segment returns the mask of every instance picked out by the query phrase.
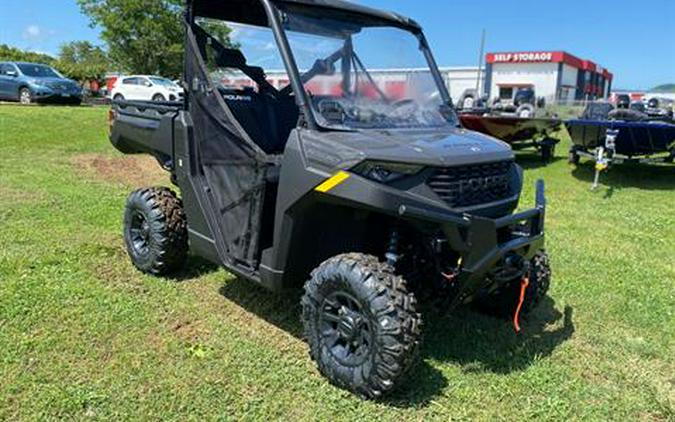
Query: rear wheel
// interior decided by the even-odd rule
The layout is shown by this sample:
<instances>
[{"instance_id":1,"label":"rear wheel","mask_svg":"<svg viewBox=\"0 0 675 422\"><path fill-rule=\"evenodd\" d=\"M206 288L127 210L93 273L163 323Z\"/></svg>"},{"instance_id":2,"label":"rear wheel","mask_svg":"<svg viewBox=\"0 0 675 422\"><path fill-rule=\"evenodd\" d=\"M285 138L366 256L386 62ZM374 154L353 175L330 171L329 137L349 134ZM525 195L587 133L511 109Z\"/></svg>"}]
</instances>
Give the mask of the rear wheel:
<instances>
[{"instance_id":1,"label":"rear wheel","mask_svg":"<svg viewBox=\"0 0 675 422\"><path fill-rule=\"evenodd\" d=\"M551 275L551 271L548 254L542 249L531 259L528 274L529 283L526 289L520 315L525 315L533 311L546 295L550 285ZM509 317L514 315L519 302L521 287L521 279L516 279L493 292L476 300L475 304L479 310L492 315L500 317Z\"/></svg>"},{"instance_id":2,"label":"rear wheel","mask_svg":"<svg viewBox=\"0 0 675 422\"><path fill-rule=\"evenodd\" d=\"M380 262L376 257L354 253L342 255L329 259L313 271L311 279L305 284L305 293L302 300L304 332L309 345L311 358L317 362L319 371L334 384L367 398L376 398L391 390L413 362L420 340L421 317L416 311L416 298L409 292L403 278L395 275L391 266Z\"/></svg>"},{"instance_id":3,"label":"rear wheel","mask_svg":"<svg viewBox=\"0 0 675 422\"><path fill-rule=\"evenodd\" d=\"M33 102L32 94L29 88L24 87L19 90L19 102L22 104L29 104Z\"/></svg>"},{"instance_id":4,"label":"rear wheel","mask_svg":"<svg viewBox=\"0 0 675 422\"><path fill-rule=\"evenodd\" d=\"M155 275L166 275L182 267L186 259L188 247L187 238L187 224L181 201L174 192L167 188L160 187L139 189L131 193L127 201L124 216L124 238L127 251L134 265L143 272Z\"/></svg>"}]
</instances>

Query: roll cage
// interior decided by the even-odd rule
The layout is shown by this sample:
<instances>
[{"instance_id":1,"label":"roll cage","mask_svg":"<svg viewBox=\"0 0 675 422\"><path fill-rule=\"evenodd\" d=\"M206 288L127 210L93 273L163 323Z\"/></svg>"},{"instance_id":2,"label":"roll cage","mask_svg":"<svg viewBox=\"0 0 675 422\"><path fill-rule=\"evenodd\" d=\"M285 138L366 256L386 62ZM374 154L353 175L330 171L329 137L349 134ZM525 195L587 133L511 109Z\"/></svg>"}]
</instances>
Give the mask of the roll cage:
<instances>
[{"instance_id":1,"label":"roll cage","mask_svg":"<svg viewBox=\"0 0 675 422\"><path fill-rule=\"evenodd\" d=\"M343 87L349 85L351 68L360 68L364 75L374 85L372 78L359 58L350 47L350 38L346 39L345 46L324 59L317 60L311 68L303 73L299 70L283 26L284 16L284 9L320 16L330 13L335 16L348 17L361 23L374 26L390 26L409 31L417 37L420 43L420 48L426 60L444 105L452 106L450 95L420 26L412 19L390 12L381 11L341 0L231 0L226 2L222 0L186 0L186 22L197 36L209 36L206 32L194 23L196 18L208 18L240 24L271 28L290 81L289 85L279 91L266 81L262 69L248 66L244 57L240 51L222 46L216 41L213 46L219 50L219 64L239 69L264 89L277 97L289 95L293 93L304 122L310 129L326 129L319 123L303 85L314 77L327 73L341 58L343 64L340 71L343 77ZM376 88L383 99L387 97Z\"/></svg>"}]
</instances>

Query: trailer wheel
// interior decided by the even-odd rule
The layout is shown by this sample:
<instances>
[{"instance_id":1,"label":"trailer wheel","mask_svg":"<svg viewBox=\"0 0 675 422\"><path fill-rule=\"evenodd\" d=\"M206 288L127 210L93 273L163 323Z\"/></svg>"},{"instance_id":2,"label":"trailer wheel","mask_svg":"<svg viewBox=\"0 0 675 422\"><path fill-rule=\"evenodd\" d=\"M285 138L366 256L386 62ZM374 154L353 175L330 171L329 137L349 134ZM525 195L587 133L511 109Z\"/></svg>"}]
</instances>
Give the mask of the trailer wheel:
<instances>
[{"instance_id":1,"label":"trailer wheel","mask_svg":"<svg viewBox=\"0 0 675 422\"><path fill-rule=\"evenodd\" d=\"M531 260L528 274L529 284L525 291L525 295L520 314L525 315L534 310L547 293L550 285L551 275L551 271L548 254L544 250L540 250ZM476 300L475 305L481 311L499 317L512 317L515 311L519 300L521 287L520 278L491 293Z\"/></svg>"},{"instance_id":2,"label":"trailer wheel","mask_svg":"<svg viewBox=\"0 0 675 422\"><path fill-rule=\"evenodd\" d=\"M408 290L403 278L394 274L393 268L372 256L354 253L337 256L326 261L313 271L311 278L305 285L305 292L302 301L304 332L309 345L310 357L317 362L319 371L334 384L366 398L377 398L394 388L398 381L414 361L420 340L421 317L416 311L416 299Z\"/></svg>"},{"instance_id":3,"label":"trailer wheel","mask_svg":"<svg viewBox=\"0 0 675 422\"><path fill-rule=\"evenodd\" d=\"M545 144L541 146L541 153L542 161L546 163L551 162L555 154L555 145L553 144Z\"/></svg>"},{"instance_id":4,"label":"trailer wheel","mask_svg":"<svg viewBox=\"0 0 675 422\"><path fill-rule=\"evenodd\" d=\"M571 165L578 165L580 162L580 156L576 151L572 150L569 152L568 159L568 163Z\"/></svg>"},{"instance_id":5,"label":"trailer wheel","mask_svg":"<svg viewBox=\"0 0 675 422\"><path fill-rule=\"evenodd\" d=\"M155 275L165 275L175 271L182 267L186 260L188 248L187 237L187 223L181 201L172 190L163 187L139 189L133 192L128 197L124 215L124 239L127 251L134 265L143 272Z\"/></svg>"}]
</instances>

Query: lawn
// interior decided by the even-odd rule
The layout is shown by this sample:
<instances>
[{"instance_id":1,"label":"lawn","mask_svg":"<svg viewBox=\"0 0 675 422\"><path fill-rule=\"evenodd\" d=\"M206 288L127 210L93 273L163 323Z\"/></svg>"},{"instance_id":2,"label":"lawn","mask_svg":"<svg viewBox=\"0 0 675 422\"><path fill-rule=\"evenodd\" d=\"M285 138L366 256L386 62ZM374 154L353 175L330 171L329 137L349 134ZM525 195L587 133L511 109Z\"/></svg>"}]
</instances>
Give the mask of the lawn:
<instances>
[{"instance_id":1,"label":"lawn","mask_svg":"<svg viewBox=\"0 0 675 422\"><path fill-rule=\"evenodd\" d=\"M277 297L194 257L176 279L158 279L142 275L132 267L121 243L121 216L126 195L137 186L169 182L149 159L124 157L113 150L106 137L105 108L30 107L0 106L0 420L89 419L99 420L304 419L337 420L567 420L675 420L675 169L667 166L614 168L597 191L591 193L592 164L571 169L564 158L567 144L561 145L556 162L544 167L533 153L519 154L527 179L522 205L532 204L534 180L546 179L549 200L547 242L554 273L550 298L523 324L524 334L515 335L509 323L463 309L448 315L427 318L422 358L402 387L383 402L365 402L328 384L317 372L302 340L296 296Z\"/></svg>"}]
</instances>

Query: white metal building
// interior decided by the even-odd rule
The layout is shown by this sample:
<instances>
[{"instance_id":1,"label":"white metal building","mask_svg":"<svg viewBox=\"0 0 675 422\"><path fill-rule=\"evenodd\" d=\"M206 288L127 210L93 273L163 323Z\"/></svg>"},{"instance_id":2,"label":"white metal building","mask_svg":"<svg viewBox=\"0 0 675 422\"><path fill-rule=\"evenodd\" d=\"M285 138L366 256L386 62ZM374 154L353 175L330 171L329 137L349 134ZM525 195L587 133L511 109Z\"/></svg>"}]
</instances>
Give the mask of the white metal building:
<instances>
[{"instance_id":1,"label":"white metal building","mask_svg":"<svg viewBox=\"0 0 675 422\"><path fill-rule=\"evenodd\" d=\"M563 51L547 52L489 53L486 56L486 68L479 72L478 67L441 67L440 69L455 105L467 91L478 92L492 100L496 98L511 99L519 88L533 88L537 98L544 98L548 103L555 102L565 103L584 100L607 99L611 90L613 75L607 70L588 60L583 60ZM428 73L429 69L388 69L384 70L370 70L370 74L384 92L391 93L393 98L401 96L403 87L411 80L430 79L418 77L424 73ZM330 94L338 84L330 78L317 78L310 83L313 93ZM288 84L288 77L285 71L268 71L267 78L274 87L281 87ZM231 85L246 86L253 83L249 79L229 76L224 82Z\"/></svg>"}]
</instances>

